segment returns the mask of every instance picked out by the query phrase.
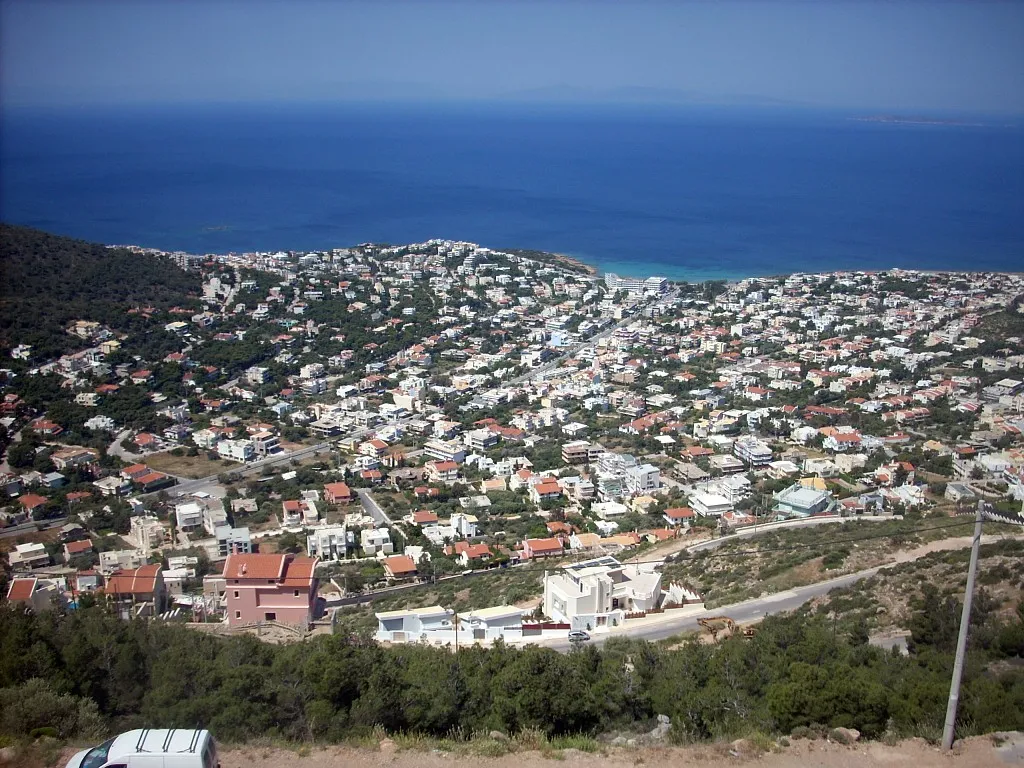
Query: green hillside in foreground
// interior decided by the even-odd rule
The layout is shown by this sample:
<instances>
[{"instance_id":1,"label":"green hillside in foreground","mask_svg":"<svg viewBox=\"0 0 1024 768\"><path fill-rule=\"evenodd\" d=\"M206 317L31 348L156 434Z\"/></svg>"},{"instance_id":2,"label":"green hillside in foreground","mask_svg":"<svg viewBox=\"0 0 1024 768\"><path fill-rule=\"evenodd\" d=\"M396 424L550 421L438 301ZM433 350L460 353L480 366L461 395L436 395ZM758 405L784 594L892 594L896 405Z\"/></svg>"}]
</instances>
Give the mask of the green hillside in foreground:
<instances>
[{"instance_id":1,"label":"green hillside in foreground","mask_svg":"<svg viewBox=\"0 0 1024 768\"><path fill-rule=\"evenodd\" d=\"M65 332L66 324L75 319L95 320L115 329L124 329L130 317L125 313L129 308L142 305L165 309L184 302L199 291L199 276L187 273L166 259L59 236L24 227L2 224L0 228L0 347L5 353L18 344L32 344L35 359L51 357L74 348L77 341Z\"/></svg>"}]
</instances>

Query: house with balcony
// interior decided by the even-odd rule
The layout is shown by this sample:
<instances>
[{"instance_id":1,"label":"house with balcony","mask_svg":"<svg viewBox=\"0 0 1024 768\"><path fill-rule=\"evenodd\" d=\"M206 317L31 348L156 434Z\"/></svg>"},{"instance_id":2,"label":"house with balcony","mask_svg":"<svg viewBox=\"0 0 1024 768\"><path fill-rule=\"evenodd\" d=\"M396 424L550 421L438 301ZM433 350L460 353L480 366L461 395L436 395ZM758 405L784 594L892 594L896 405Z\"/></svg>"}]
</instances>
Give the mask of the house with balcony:
<instances>
[{"instance_id":1,"label":"house with balcony","mask_svg":"<svg viewBox=\"0 0 1024 768\"><path fill-rule=\"evenodd\" d=\"M547 478L536 484L531 485L528 492L530 498L534 503L539 505L545 502L557 500L562 496L563 490L560 484L555 480L551 478Z\"/></svg>"},{"instance_id":2,"label":"house with balcony","mask_svg":"<svg viewBox=\"0 0 1024 768\"><path fill-rule=\"evenodd\" d=\"M168 604L168 596L163 577L161 564L141 565L136 569L116 571L107 578L103 589L115 612L123 619L156 617L165 612Z\"/></svg>"},{"instance_id":3,"label":"house with balcony","mask_svg":"<svg viewBox=\"0 0 1024 768\"><path fill-rule=\"evenodd\" d=\"M464 445L454 441L435 440L427 441L424 447L424 454L429 458L439 462L452 462L459 464L465 461L466 455L466 449Z\"/></svg>"},{"instance_id":4,"label":"house with balcony","mask_svg":"<svg viewBox=\"0 0 1024 768\"><path fill-rule=\"evenodd\" d=\"M330 504L347 504L353 500L353 494L348 484L341 482L334 483L329 483L324 485L324 498Z\"/></svg>"},{"instance_id":5,"label":"house with balcony","mask_svg":"<svg viewBox=\"0 0 1024 768\"><path fill-rule=\"evenodd\" d=\"M349 536L346 525L331 525L315 528L307 537L307 551L310 556L315 556L322 560L332 561L346 558L348 552Z\"/></svg>"},{"instance_id":6,"label":"house with balcony","mask_svg":"<svg viewBox=\"0 0 1024 768\"><path fill-rule=\"evenodd\" d=\"M14 550L8 554L8 561L12 569L18 571L25 571L49 565L51 561L45 547L42 543L25 543L15 545Z\"/></svg>"},{"instance_id":7,"label":"house with balcony","mask_svg":"<svg viewBox=\"0 0 1024 768\"><path fill-rule=\"evenodd\" d=\"M644 612L658 607L662 598L661 577L652 564L624 565L611 556L603 557L564 566L557 571L545 575L543 604L545 614L555 621L568 623L573 630L593 630L621 624L627 613Z\"/></svg>"},{"instance_id":8,"label":"house with balcony","mask_svg":"<svg viewBox=\"0 0 1024 768\"><path fill-rule=\"evenodd\" d=\"M394 546L390 536L390 530L384 526L380 528L367 528L360 531L360 545L364 555L368 556L381 554L390 555L394 553Z\"/></svg>"},{"instance_id":9,"label":"house with balcony","mask_svg":"<svg viewBox=\"0 0 1024 768\"><path fill-rule=\"evenodd\" d=\"M232 554L248 554L252 552L251 534L248 527L233 527L226 522L215 528L214 535L219 557L226 557Z\"/></svg>"},{"instance_id":10,"label":"house with balcony","mask_svg":"<svg viewBox=\"0 0 1024 768\"><path fill-rule=\"evenodd\" d=\"M319 520L319 512L315 502L309 500L303 499L301 500L285 500L282 504L283 517L282 518L282 526L291 527L305 525L315 525Z\"/></svg>"},{"instance_id":11,"label":"house with balcony","mask_svg":"<svg viewBox=\"0 0 1024 768\"><path fill-rule=\"evenodd\" d=\"M563 444L561 448L561 457L564 463L569 464L587 464L596 463L605 452L603 446L585 441L579 440Z\"/></svg>"},{"instance_id":12,"label":"house with balcony","mask_svg":"<svg viewBox=\"0 0 1024 768\"><path fill-rule=\"evenodd\" d=\"M736 440L733 447L733 451L736 457L750 467L760 467L768 464L773 460L772 451L767 443L752 437L744 437Z\"/></svg>"},{"instance_id":13,"label":"house with balcony","mask_svg":"<svg viewBox=\"0 0 1024 768\"><path fill-rule=\"evenodd\" d=\"M287 554L230 554L226 560L222 574L225 581L228 625L234 626L266 621L274 621L307 628L314 618L318 581L314 574L318 559Z\"/></svg>"},{"instance_id":14,"label":"house with balcony","mask_svg":"<svg viewBox=\"0 0 1024 768\"><path fill-rule=\"evenodd\" d=\"M433 482L444 483L453 483L457 481L459 476L458 464L453 461L428 461L425 465L426 474L428 479Z\"/></svg>"},{"instance_id":15,"label":"house with balcony","mask_svg":"<svg viewBox=\"0 0 1024 768\"><path fill-rule=\"evenodd\" d=\"M726 498L719 494L703 492L697 492L690 496L689 500L692 510L697 514L704 517L719 517L727 512L733 511L733 504Z\"/></svg>"}]
</instances>

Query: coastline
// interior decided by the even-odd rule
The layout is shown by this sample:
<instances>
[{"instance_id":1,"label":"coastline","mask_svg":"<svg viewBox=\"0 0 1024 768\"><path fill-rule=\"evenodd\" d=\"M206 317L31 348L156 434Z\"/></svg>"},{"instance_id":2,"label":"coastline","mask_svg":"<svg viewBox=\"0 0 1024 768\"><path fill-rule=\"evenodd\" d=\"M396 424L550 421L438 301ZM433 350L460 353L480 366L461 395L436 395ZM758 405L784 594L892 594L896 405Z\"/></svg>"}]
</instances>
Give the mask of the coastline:
<instances>
[{"instance_id":1,"label":"coastline","mask_svg":"<svg viewBox=\"0 0 1024 768\"><path fill-rule=\"evenodd\" d=\"M938 269L892 266L882 269L854 269L846 267L821 270L796 270L763 274L727 275L679 277L670 276L673 270L661 270L636 273L619 270L608 270L567 253L535 249L535 253L546 255L556 262L585 272L590 277L596 279L611 271L621 276L643 279L654 276L662 276L675 283L691 283L720 282L732 287L747 279L780 279L796 274L806 275L873 274L884 272L902 272L920 275L955 275L959 274L1024 275L1024 270L968 269L964 270ZM184 253L182 251L132 244L105 244L109 248L122 248L161 253ZM258 251L229 251L218 254L192 254L218 256L262 252ZM309 249L309 251L322 251L345 246L332 246ZM307 249L284 249L293 253L307 252ZM366 242L372 245L381 244Z\"/></svg>"}]
</instances>

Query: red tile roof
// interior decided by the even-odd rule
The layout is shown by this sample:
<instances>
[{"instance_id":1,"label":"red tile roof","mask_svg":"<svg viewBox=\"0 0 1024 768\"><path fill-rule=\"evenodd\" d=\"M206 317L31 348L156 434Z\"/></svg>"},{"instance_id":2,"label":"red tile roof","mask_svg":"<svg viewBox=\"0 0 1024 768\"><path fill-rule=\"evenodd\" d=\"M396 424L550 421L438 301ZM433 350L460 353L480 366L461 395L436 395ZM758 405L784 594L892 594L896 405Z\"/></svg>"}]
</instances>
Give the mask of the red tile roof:
<instances>
[{"instance_id":1,"label":"red tile roof","mask_svg":"<svg viewBox=\"0 0 1024 768\"><path fill-rule=\"evenodd\" d=\"M25 494L18 498L19 503L27 510L30 511L44 504L48 501L46 498L36 494Z\"/></svg>"},{"instance_id":2,"label":"red tile roof","mask_svg":"<svg viewBox=\"0 0 1024 768\"><path fill-rule=\"evenodd\" d=\"M78 554L90 551L93 549L93 543L87 539L85 540L69 542L64 546L69 554Z\"/></svg>"},{"instance_id":3,"label":"red tile roof","mask_svg":"<svg viewBox=\"0 0 1024 768\"><path fill-rule=\"evenodd\" d=\"M278 579L282 577L285 568L286 554L230 554L226 560L222 574L224 578L235 579Z\"/></svg>"},{"instance_id":4,"label":"red tile roof","mask_svg":"<svg viewBox=\"0 0 1024 768\"><path fill-rule=\"evenodd\" d=\"M546 539L527 539L525 542L531 551L536 553L541 552L552 552L561 551L563 548L562 542L557 539L551 538Z\"/></svg>"},{"instance_id":5,"label":"red tile roof","mask_svg":"<svg viewBox=\"0 0 1024 768\"><path fill-rule=\"evenodd\" d=\"M37 582L37 578L18 578L11 581L7 595L7 599L12 602L19 601L30 600L34 591Z\"/></svg>"},{"instance_id":6,"label":"red tile roof","mask_svg":"<svg viewBox=\"0 0 1024 768\"><path fill-rule=\"evenodd\" d=\"M411 557L401 555L397 555L386 558L382 561L385 568L392 576L405 575L411 574L416 572L416 566Z\"/></svg>"},{"instance_id":7,"label":"red tile roof","mask_svg":"<svg viewBox=\"0 0 1024 768\"><path fill-rule=\"evenodd\" d=\"M105 590L107 594L120 595L145 595L154 593L161 568L161 564L149 564L134 570L124 570L114 573L108 578Z\"/></svg>"}]
</instances>

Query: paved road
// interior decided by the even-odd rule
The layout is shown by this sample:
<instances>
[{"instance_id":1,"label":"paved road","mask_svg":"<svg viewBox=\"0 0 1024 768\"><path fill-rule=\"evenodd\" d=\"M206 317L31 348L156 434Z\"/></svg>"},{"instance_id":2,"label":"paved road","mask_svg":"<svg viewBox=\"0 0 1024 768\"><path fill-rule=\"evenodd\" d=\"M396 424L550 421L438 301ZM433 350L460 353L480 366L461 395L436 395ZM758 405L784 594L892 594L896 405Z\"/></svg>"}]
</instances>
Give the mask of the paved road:
<instances>
[{"instance_id":1,"label":"paved road","mask_svg":"<svg viewBox=\"0 0 1024 768\"><path fill-rule=\"evenodd\" d=\"M365 428L339 436L330 440L289 452L276 455L243 465L225 469L222 474L236 474L244 476L254 474L279 464L286 463L333 449L335 443L343 439L361 439L375 433L376 429ZM183 496L202 491L210 492L212 488L218 485L218 474L197 479L181 481L169 491L174 495ZM402 427L412 419L400 419L394 423Z\"/></svg>"},{"instance_id":2,"label":"paved road","mask_svg":"<svg viewBox=\"0 0 1024 768\"><path fill-rule=\"evenodd\" d=\"M378 525L385 525L390 526L394 524L371 495L370 489L356 489L357 496L358 495L364 511L372 517Z\"/></svg>"},{"instance_id":3,"label":"paved road","mask_svg":"<svg viewBox=\"0 0 1024 768\"><path fill-rule=\"evenodd\" d=\"M64 525L68 521L68 517L60 517L37 522L28 522L6 528L0 530L0 538L8 538L30 533L34 533L41 529L46 530Z\"/></svg>"},{"instance_id":4,"label":"paved road","mask_svg":"<svg viewBox=\"0 0 1024 768\"><path fill-rule=\"evenodd\" d=\"M617 637L655 641L699 628L698 618L725 615L742 624L759 620L767 616L794 610L812 599L825 595L833 589L845 587L876 574L883 566L872 568L826 581L763 597L682 616L677 619L653 620L624 627L620 630L594 636L593 644L602 645L609 639ZM536 643L566 653L571 647L568 639L554 639Z\"/></svg>"}]
</instances>

